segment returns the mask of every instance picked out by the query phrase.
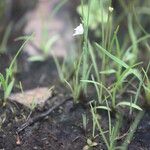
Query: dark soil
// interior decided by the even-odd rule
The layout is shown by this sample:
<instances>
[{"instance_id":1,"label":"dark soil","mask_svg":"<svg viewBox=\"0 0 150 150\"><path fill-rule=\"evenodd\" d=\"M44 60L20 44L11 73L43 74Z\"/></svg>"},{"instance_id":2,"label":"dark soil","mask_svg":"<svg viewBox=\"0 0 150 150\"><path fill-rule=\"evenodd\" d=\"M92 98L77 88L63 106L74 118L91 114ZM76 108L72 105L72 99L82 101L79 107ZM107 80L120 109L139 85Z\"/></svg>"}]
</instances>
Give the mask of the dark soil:
<instances>
[{"instance_id":1,"label":"dark soil","mask_svg":"<svg viewBox=\"0 0 150 150\"><path fill-rule=\"evenodd\" d=\"M147 111L144 116L139 125L136 131L133 139L130 145L129 146L129 150L150 150L150 131L149 133L150 129L150 112L148 111Z\"/></svg>"}]
</instances>

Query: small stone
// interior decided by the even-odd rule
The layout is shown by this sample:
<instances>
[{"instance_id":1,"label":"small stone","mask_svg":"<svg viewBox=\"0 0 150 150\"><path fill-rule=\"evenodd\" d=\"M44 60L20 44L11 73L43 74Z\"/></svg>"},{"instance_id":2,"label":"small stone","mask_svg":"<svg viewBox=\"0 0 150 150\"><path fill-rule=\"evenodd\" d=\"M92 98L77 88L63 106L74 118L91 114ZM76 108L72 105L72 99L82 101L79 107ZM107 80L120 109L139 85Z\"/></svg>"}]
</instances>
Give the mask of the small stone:
<instances>
[{"instance_id":1,"label":"small stone","mask_svg":"<svg viewBox=\"0 0 150 150\"><path fill-rule=\"evenodd\" d=\"M12 94L9 96L9 100L14 101L15 101L26 106L30 108L34 107L32 106L34 105L35 108L35 106L40 105L38 106L43 107L47 99L48 100L51 96L52 98L52 89L50 89L46 87L42 87L40 88L41 87L33 89L18 93Z\"/></svg>"}]
</instances>

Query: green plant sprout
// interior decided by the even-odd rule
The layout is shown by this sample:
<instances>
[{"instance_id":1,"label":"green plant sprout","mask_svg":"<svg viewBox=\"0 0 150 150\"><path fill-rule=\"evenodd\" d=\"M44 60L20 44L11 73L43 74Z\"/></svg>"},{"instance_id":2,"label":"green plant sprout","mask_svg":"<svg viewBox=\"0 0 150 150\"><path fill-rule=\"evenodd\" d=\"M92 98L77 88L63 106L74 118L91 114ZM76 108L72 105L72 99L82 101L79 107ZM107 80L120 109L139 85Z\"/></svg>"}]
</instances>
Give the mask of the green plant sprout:
<instances>
[{"instance_id":1,"label":"green plant sprout","mask_svg":"<svg viewBox=\"0 0 150 150\"><path fill-rule=\"evenodd\" d=\"M26 44L30 39L32 36L28 36L28 37L22 45L16 54L11 62L10 66L7 68L6 69L6 73L5 75L1 73L0 74L0 88L3 92L3 97L1 101L3 106L5 106L7 102L7 100L9 96L10 95L12 90L14 86L15 81L14 74L15 69L14 71L14 65L16 64L16 60L18 56Z\"/></svg>"},{"instance_id":2,"label":"green plant sprout","mask_svg":"<svg viewBox=\"0 0 150 150\"><path fill-rule=\"evenodd\" d=\"M86 144L83 148L83 150L90 150L98 145L99 144L95 142L88 138L86 142L87 142L87 146Z\"/></svg>"},{"instance_id":3,"label":"green plant sprout","mask_svg":"<svg viewBox=\"0 0 150 150\"><path fill-rule=\"evenodd\" d=\"M76 67L75 64L75 62L74 62L76 59L74 55L73 55L70 57L65 57L63 60L63 62L60 62L57 57L53 54L52 55L54 60L57 70L59 78L62 84L63 82L64 84L65 80L69 80L73 74L75 69L74 67Z\"/></svg>"},{"instance_id":4,"label":"green plant sprout","mask_svg":"<svg viewBox=\"0 0 150 150\"><path fill-rule=\"evenodd\" d=\"M122 117L121 115L117 115L116 118L116 120L114 124L112 124L112 121L110 115L110 110L107 102L106 101L108 109L103 108L105 109L104 110L108 111L108 121L109 119L108 126L108 132L104 131L104 129L102 127L100 122L103 120L99 119L99 115L97 113L97 109L104 109L102 108L98 108L93 106L91 101L90 105L91 107L91 111L93 118L93 137L95 137L95 128L97 128L108 150L117 150L115 149L127 150L128 145L130 142L137 127L137 126L139 123L144 114L144 111L139 112L139 113L133 122L124 141L121 144L121 146L117 146L117 141L119 134L122 122Z\"/></svg>"},{"instance_id":5,"label":"green plant sprout","mask_svg":"<svg viewBox=\"0 0 150 150\"><path fill-rule=\"evenodd\" d=\"M101 88L102 88L107 92L108 96L105 96L105 97L103 101L101 100L97 100L99 101L99 105L96 107L99 108L109 110L117 109L117 107L121 107L119 106L125 107L125 106L130 108L135 109L142 111L142 110L137 104L130 101L131 102L126 101L123 101L116 103L116 98L113 98L113 93L114 95L113 90L115 89L112 89L112 92L108 89L101 83L95 82L97 81L89 80L82 80L80 81L94 84L96 89L100 87ZM111 107L110 108L103 106L100 105L103 104L103 102L104 102L110 98L111 99L112 99ZM102 96L98 97L101 98L102 98ZM100 90L96 90L97 92ZM136 102L136 101L137 100L133 101ZM116 93L116 88L115 91ZM101 94L96 94L99 95ZM115 102L112 101L114 100Z\"/></svg>"},{"instance_id":6,"label":"green plant sprout","mask_svg":"<svg viewBox=\"0 0 150 150\"><path fill-rule=\"evenodd\" d=\"M81 61L83 58L82 54L78 62L77 61L77 65L75 62L74 68L75 66L75 71L71 80L69 80L69 83L66 79L65 81L69 88L70 88L72 95L74 99L75 104L76 103L80 102L80 96L82 95L86 95L86 86L88 85L82 82L79 81L83 78L82 73L83 73L81 69L82 68L81 63ZM91 66L88 71L89 72L84 73L87 75L84 75L84 79L88 79L91 68Z\"/></svg>"},{"instance_id":7,"label":"green plant sprout","mask_svg":"<svg viewBox=\"0 0 150 150\"><path fill-rule=\"evenodd\" d=\"M8 98L11 92L14 85L14 82L15 80L13 76L13 72L12 68L8 68L7 70L6 68L6 77L2 74L0 72L0 86L4 93L4 96L2 102L4 106L5 106L7 98Z\"/></svg>"}]
</instances>

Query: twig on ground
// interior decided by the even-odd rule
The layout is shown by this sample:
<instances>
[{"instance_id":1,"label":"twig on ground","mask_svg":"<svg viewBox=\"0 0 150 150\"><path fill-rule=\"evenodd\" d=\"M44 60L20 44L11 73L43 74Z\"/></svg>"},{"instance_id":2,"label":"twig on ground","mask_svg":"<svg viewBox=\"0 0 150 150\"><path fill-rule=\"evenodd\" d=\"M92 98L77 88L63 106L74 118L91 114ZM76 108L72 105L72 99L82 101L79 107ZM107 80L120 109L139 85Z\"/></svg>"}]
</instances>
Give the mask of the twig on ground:
<instances>
[{"instance_id":1,"label":"twig on ground","mask_svg":"<svg viewBox=\"0 0 150 150\"><path fill-rule=\"evenodd\" d=\"M62 105L66 102L73 99L74 98L70 97L66 99L61 101L61 102L56 105L52 107L46 111L38 115L33 118L30 118L26 121L28 122L26 122L19 127L17 128L16 132L17 134L22 131L26 128L34 123L43 119L47 116L53 111Z\"/></svg>"}]
</instances>

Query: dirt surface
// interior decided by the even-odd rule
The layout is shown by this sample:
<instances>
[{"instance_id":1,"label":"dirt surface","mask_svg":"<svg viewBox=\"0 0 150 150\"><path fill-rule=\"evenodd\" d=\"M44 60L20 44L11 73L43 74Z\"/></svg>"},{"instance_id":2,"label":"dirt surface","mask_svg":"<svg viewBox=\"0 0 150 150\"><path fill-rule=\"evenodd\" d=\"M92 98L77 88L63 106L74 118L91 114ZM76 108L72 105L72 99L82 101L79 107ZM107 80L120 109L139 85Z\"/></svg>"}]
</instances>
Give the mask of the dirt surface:
<instances>
[{"instance_id":1,"label":"dirt surface","mask_svg":"<svg viewBox=\"0 0 150 150\"><path fill-rule=\"evenodd\" d=\"M137 129L133 139L130 145L129 146L129 150L149 150L150 148L150 141L149 143L150 135L150 112L148 111L147 111L144 116L139 125Z\"/></svg>"}]
</instances>

